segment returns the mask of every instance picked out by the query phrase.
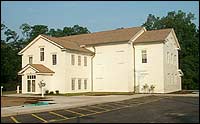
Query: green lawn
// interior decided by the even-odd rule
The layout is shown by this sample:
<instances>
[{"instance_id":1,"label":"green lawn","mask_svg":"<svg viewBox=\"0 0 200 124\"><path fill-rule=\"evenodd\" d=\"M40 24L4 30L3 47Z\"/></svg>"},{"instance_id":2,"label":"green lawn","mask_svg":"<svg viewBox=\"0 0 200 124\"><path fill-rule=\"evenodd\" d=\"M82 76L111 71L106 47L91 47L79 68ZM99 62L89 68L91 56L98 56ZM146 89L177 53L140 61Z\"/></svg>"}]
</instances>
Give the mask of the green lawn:
<instances>
[{"instance_id":1,"label":"green lawn","mask_svg":"<svg viewBox=\"0 0 200 124\"><path fill-rule=\"evenodd\" d=\"M16 94L16 91L3 91L3 95L12 94Z\"/></svg>"}]
</instances>

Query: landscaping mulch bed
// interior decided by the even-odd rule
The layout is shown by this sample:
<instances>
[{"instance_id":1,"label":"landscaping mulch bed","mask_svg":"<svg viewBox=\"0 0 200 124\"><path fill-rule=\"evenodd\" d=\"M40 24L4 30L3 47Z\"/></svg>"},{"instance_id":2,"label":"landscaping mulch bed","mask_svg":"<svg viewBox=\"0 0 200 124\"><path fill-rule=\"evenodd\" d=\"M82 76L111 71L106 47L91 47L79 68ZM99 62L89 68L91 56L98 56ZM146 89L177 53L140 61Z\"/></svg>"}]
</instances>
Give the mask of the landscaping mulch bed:
<instances>
[{"instance_id":1,"label":"landscaping mulch bed","mask_svg":"<svg viewBox=\"0 0 200 124\"><path fill-rule=\"evenodd\" d=\"M6 96L2 96L1 99L1 107L17 106L18 106L26 104L29 104L36 103L41 100L43 100L46 98L34 97L16 97Z\"/></svg>"}]
</instances>

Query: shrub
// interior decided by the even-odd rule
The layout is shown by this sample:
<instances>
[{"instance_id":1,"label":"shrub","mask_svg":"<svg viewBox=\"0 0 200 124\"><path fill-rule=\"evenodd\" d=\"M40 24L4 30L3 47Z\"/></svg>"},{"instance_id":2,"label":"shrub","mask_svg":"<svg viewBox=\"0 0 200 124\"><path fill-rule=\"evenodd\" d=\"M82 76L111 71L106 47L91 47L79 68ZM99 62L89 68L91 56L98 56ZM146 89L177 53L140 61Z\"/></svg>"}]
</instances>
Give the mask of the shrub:
<instances>
[{"instance_id":1,"label":"shrub","mask_svg":"<svg viewBox=\"0 0 200 124\"><path fill-rule=\"evenodd\" d=\"M55 94L59 94L59 90L54 91L57 93Z\"/></svg>"},{"instance_id":2,"label":"shrub","mask_svg":"<svg viewBox=\"0 0 200 124\"><path fill-rule=\"evenodd\" d=\"M45 94L49 94L49 90L47 90L46 89Z\"/></svg>"},{"instance_id":3,"label":"shrub","mask_svg":"<svg viewBox=\"0 0 200 124\"><path fill-rule=\"evenodd\" d=\"M53 90L52 92L51 90L49 94L51 95L54 94Z\"/></svg>"}]
</instances>

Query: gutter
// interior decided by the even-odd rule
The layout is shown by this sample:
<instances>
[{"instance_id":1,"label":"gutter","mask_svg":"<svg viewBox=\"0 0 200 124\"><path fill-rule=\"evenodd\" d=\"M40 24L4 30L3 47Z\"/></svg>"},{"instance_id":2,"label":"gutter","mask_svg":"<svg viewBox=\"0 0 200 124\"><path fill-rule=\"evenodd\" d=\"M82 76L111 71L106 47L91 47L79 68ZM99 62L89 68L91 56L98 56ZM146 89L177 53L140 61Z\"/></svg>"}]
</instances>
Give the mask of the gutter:
<instances>
[{"instance_id":1,"label":"gutter","mask_svg":"<svg viewBox=\"0 0 200 124\"><path fill-rule=\"evenodd\" d=\"M93 92L93 59L95 56L96 50L94 46L93 45L94 53L91 58L91 92Z\"/></svg>"}]
</instances>

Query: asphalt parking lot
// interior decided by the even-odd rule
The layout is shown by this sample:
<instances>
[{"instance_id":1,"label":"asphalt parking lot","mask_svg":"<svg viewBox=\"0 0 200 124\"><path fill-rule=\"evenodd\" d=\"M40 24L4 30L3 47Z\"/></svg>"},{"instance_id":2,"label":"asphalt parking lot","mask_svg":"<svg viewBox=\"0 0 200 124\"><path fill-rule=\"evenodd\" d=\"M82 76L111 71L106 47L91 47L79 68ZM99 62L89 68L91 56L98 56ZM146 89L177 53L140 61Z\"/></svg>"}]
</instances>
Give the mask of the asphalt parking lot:
<instances>
[{"instance_id":1,"label":"asphalt parking lot","mask_svg":"<svg viewBox=\"0 0 200 124\"><path fill-rule=\"evenodd\" d=\"M199 97L195 97L173 96L157 96L153 95L149 96L120 101L116 102L112 102L92 105L88 106L83 106L76 108L65 109L50 111L35 113L18 115L3 117L1 117L1 123L155 123L159 122L168 123L199 123Z\"/></svg>"}]
</instances>

